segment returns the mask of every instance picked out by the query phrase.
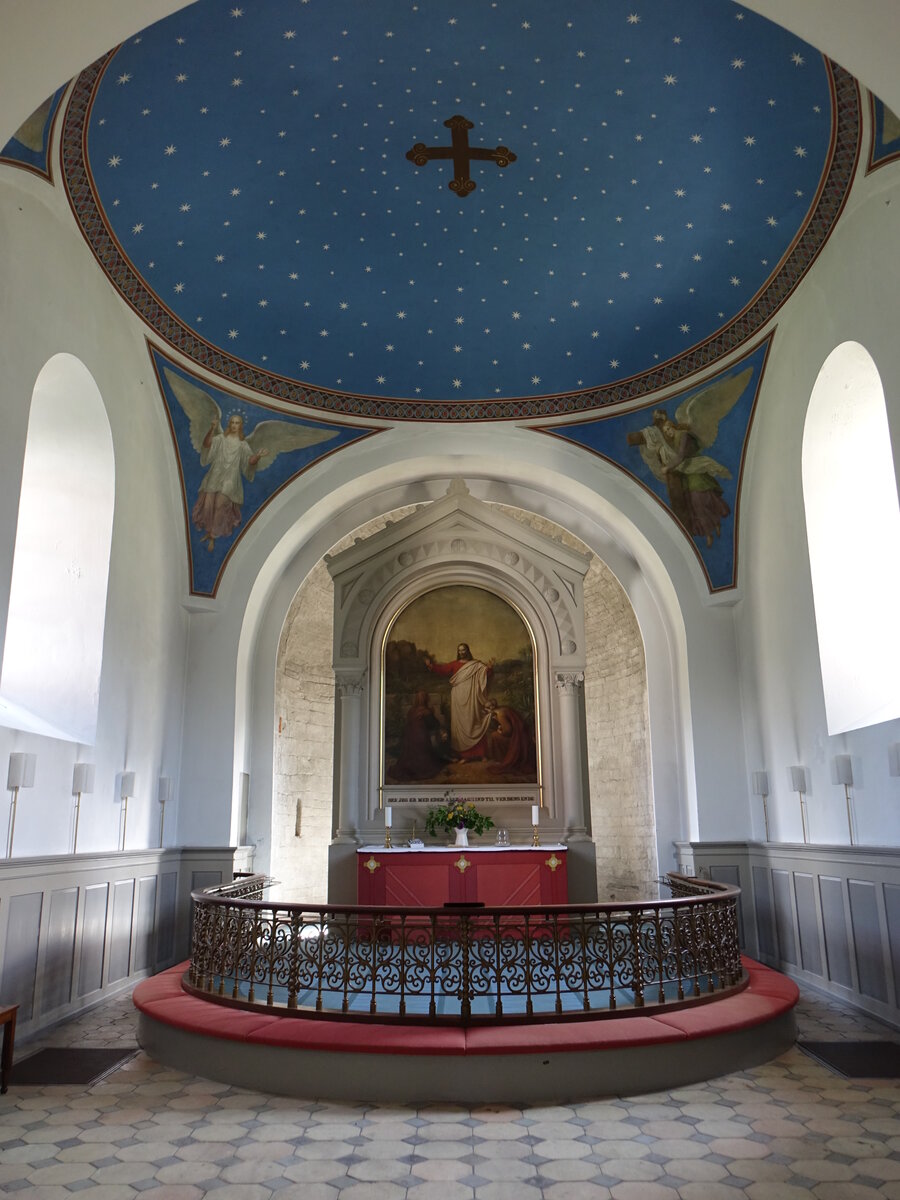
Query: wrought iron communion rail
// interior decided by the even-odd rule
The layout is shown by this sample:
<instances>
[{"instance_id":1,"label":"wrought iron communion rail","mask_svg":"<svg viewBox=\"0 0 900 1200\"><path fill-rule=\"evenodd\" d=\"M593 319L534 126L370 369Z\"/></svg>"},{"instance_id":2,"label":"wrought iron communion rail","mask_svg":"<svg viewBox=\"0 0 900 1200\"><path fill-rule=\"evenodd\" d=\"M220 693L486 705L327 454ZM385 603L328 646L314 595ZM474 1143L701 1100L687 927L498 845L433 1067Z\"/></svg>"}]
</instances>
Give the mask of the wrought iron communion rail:
<instances>
[{"instance_id":1,"label":"wrought iron communion rail","mask_svg":"<svg viewBox=\"0 0 900 1200\"><path fill-rule=\"evenodd\" d=\"M187 991L217 1002L290 1015L451 1024L508 1021L556 1020L645 1012L648 1006L684 1007L745 987L738 941L738 887L670 874L665 881L675 894L672 899L596 905L535 906L530 908L394 908L270 903L259 897L271 881L262 875L240 880L239 896L231 884L193 892L194 914L191 961L183 983Z\"/></svg>"}]
</instances>

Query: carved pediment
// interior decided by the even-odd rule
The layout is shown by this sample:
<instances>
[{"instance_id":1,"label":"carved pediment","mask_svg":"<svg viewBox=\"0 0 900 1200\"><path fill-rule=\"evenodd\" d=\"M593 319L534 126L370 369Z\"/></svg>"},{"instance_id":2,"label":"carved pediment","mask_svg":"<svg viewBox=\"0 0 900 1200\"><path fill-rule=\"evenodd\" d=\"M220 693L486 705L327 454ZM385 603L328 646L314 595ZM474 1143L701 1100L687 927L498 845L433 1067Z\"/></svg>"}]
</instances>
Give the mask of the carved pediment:
<instances>
[{"instance_id":1,"label":"carved pediment","mask_svg":"<svg viewBox=\"0 0 900 1200\"><path fill-rule=\"evenodd\" d=\"M583 654L582 582L590 560L585 556L499 512L470 495L463 480L453 480L446 495L334 556L327 564L335 583L336 605L334 639L335 665L359 662L366 656L367 632L396 595L418 580L426 591L430 574L446 582L456 570L460 579L486 586L514 600L517 596L528 601L528 606L541 615L555 659L572 663Z\"/></svg>"}]
</instances>

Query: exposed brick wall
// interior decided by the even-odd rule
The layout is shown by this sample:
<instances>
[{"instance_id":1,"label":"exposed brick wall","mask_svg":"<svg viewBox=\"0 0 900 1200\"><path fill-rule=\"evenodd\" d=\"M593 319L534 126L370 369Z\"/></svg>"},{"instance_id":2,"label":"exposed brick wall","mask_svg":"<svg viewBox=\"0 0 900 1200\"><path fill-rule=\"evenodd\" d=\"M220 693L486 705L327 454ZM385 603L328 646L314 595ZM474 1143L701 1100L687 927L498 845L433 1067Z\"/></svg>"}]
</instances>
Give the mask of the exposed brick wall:
<instances>
[{"instance_id":1,"label":"exposed brick wall","mask_svg":"<svg viewBox=\"0 0 900 1200\"><path fill-rule=\"evenodd\" d=\"M646 672L643 645L634 611L613 573L594 555L584 583L586 651L584 694L593 834L596 844L599 897L625 899L644 894L657 872L655 830L651 792ZM291 604L280 639L276 675L276 723L280 717L283 731L276 733L272 843L272 872L301 898L315 904L327 900L327 849L333 830L334 679L332 667L333 583L323 561L309 573ZM591 554L586 545L554 523L520 510L497 506L506 514L582 553ZM406 507L365 525L331 548L335 554L414 510ZM300 836L296 836L297 802L301 805Z\"/></svg>"},{"instance_id":2,"label":"exposed brick wall","mask_svg":"<svg viewBox=\"0 0 900 1200\"><path fill-rule=\"evenodd\" d=\"M634 609L614 574L582 541L547 519L500 505L502 512L592 558L584 583L586 658L584 689L592 829L596 847L599 900L636 898L648 894L647 889L658 873L655 824L650 777L650 746L646 667L643 644Z\"/></svg>"},{"instance_id":3,"label":"exposed brick wall","mask_svg":"<svg viewBox=\"0 0 900 1200\"><path fill-rule=\"evenodd\" d=\"M587 658L584 689L588 750L592 831L596 845L599 899L628 899L654 894L646 889L658 874L655 820L651 790L649 725L646 666L642 639L633 608L613 573L595 556L587 574L584 587Z\"/></svg>"},{"instance_id":4,"label":"exposed brick wall","mask_svg":"<svg viewBox=\"0 0 900 1200\"><path fill-rule=\"evenodd\" d=\"M280 639L276 672L276 719L272 843L272 873L304 901L325 903L327 887L327 848L332 836L332 769L334 742L334 674L332 668L333 585L325 565L320 561L305 579L292 602ZM298 803L300 807L300 836L296 836ZM276 730L280 719L281 733Z\"/></svg>"},{"instance_id":5,"label":"exposed brick wall","mask_svg":"<svg viewBox=\"0 0 900 1200\"><path fill-rule=\"evenodd\" d=\"M335 688L332 664L334 589L332 579L323 561L318 562L306 578L291 603L280 637L276 669L276 722L272 832L272 873L301 900L323 904L327 898L327 853L333 830L333 779ZM411 505L365 524L333 546L329 553L335 554L413 511ZM299 837L297 833L297 802L300 806ZM283 724L281 733L276 732L279 718Z\"/></svg>"}]
</instances>

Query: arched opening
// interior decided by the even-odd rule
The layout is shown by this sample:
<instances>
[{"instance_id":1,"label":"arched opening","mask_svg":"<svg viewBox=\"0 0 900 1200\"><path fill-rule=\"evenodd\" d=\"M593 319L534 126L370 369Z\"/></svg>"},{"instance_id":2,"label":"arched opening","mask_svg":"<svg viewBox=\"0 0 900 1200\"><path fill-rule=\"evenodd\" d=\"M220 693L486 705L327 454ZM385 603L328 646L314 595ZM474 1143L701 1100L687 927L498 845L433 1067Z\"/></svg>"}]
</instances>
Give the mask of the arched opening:
<instances>
[{"instance_id":1,"label":"arched opening","mask_svg":"<svg viewBox=\"0 0 900 1200\"><path fill-rule=\"evenodd\" d=\"M597 870L599 898L639 896L657 873L657 826L651 778L650 729L647 668L643 639L634 608L613 572L584 542L554 522L504 503L496 510L592 558L585 582L587 657L584 688L592 830L597 849ZM327 855L336 820L334 810L335 684L332 664L333 582L322 559L313 567L295 594L281 629L275 672L275 732L271 829L271 870L290 892L310 902L325 902L327 891ZM412 505L395 509L358 527L331 548L329 558L416 510Z\"/></svg>"},{"instance_id":2,"label":"arched opening","mask_svg":"<svg viewBox=\"0 0 900 1200\"><path fill-rule=\"evenodd\" d=\"M48 361L38 376L32 395L23 468L6 635L0 679L0 724L82 743L93 743L96 733L115 490L115 471L111 432L100 392L87 368L71 354L58 354Z\"/></svg>"},{"instance_id":3,"label":"arched opening","mask_svg":"<svg viewBox=\"0 0 900 1200\"><path fill-rule=\"evenodd\" d=\"M896 615L900 576L900 513L883 388L877 366L862 344L847 341L830 353L817 378L807 411L802 448L802 477L810 564L828 731L833 735L900 717L900 628Z\"/></svg>"}]
</instances>

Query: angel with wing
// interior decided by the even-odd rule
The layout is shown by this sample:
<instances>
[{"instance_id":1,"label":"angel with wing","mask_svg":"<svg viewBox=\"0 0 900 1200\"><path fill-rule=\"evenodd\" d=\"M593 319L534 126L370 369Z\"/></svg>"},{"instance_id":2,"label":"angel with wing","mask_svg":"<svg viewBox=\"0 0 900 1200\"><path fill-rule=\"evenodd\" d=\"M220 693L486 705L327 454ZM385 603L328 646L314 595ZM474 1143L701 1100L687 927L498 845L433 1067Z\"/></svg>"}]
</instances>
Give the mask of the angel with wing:
<instances>
[{"instance_id":1,"label":"angel with wing","mask_svg":"<svg viewBox=\"0 0 900 1200\"><path fill-rule=\"evenodd\" d=\"M244 498L242 480L252 481L256 473L270 466L279 454L304 448L336 437L338 431L301 426L283 420L267 420L259 422L247 437L244 432L244 417L236 413L230 416L223 432L221 409L213 397L167 368L165 374L172 392L189 420L191 444L200 457L200 464L208 469L200 484L198 497L192 511L193 525L203 533L209 551L214 550L216 538L230 536L242 521L241 507Z\"/></svg>"},{"instance_id":2,"label":"angel with wing","mask_svg":"<svg viewBox=\"0 0 900 1200\"><path fill-rule=\"evenodd\" d=\"M670 505L674 514L692 536L705 538L707 548L712 546L714 537L721 535L721 522L731 513L718 479L731 479L731 472L724 465L702 451L713 445L718 435L719 422L729 413L743 394L753 373L753 368L748 366L744 371L717 381L686 398L679 406L673 422L664 408L653 410L652 425L627 435L628 445L637 446L648 469L666 486Z\"/></svg>"}]
</instances>

